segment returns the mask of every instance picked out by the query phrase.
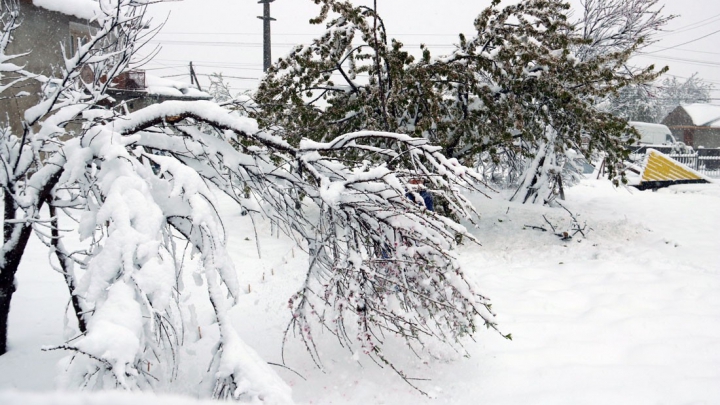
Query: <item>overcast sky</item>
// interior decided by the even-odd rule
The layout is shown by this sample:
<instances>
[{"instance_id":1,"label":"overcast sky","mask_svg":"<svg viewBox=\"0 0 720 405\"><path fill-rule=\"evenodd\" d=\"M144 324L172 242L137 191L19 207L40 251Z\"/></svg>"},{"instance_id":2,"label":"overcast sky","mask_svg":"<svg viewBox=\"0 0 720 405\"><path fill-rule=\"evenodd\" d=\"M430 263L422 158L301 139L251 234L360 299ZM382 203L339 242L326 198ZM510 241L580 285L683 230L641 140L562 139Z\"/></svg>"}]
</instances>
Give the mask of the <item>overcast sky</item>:
<instances>
[{"instance_id":1,"label":"overcast sky","mask_svg":"<svg viewBox=\"0 0 720 405\"><path fill-rule=\"evenodd\" d=\"M207 83L207 73L220 72L232 79L232 85L236 91L253 88L262 74L262 21L257 18L264 7L255 0L184 0L150 7L156 23L166 19L166 24L151 45L161 45L160 53L145 67L157 76L172 76L180 80L188 80L188 62L193 61L202 83ZM678 15L657 38L661 41L646 50L651 53L635 58L633 62L644 65L669 66L671 74L684 79L697 72L701 78L715 86L713 104L720 104L720 0L666 0L664 13ZM390 36L399 39L411 49L422 43L428 44L434 55L450 52L459 32L473 34L473 19L491 0L378 0L378 11L385 20ZM276 0L271 6L273 17L278 20L272 23L273 59L285 55L293 45L308 42L322 32L321 27L309 25L308 20L317 14L318 7L310 0ZM354 0L358 4L370 4L372 0ZM505 0L501 5L510 4L511 0ZM578 4L579 0L572 0L570 4Z\"/></svg>"}]
</instances>

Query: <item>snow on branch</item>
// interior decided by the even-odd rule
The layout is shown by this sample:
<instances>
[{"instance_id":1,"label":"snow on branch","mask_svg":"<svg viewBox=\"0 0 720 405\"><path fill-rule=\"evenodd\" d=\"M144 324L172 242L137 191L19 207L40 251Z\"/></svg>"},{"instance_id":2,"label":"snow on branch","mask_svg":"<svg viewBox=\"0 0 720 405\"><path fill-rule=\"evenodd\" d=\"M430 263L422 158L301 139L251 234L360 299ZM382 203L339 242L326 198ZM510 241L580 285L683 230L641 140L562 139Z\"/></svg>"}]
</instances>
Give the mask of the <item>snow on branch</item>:
<instances>
[{"instance_id":1,"label":"snow on branch","mask_svg":"<svg viewBox=\"0 0 720 405\"><path fill-rule=\"evenodd\" d=\"M112 108L107 94L112 78L128 66L142 38L144 1L116 0L99 2L98 31L67 58L60 77L33 77L45 87L41 101L25 112L22 136L2 131L2 170L7 219L1 262L22 250L31 230L56 254L68 284L76 313L84 327L65 343L48 349L67 350L65 386L151 390L177 377L179 353L185 339L187 289L183 285L182 240L198 265L197 276L208 292L203 297L213 309L217 331L212 363L201 387L204 395L256 403L291 404L289 387L237 336L227 312L241 294L237 273L229 256L225 230L213 192L219 189L248 211L266 216L307 250L310 259L303 284L289 301L290 322L287 330L297 332L314 360L322 364L314 342L321 329L330 330L344 347L354 353L364 352L377 363L388 365L409 382L383 345L397 337L418 353L436 340L461 350L463 338L473 336L479 326L496 327L488 300L467 278L455 255L459 238L478 243L463 225L413 202L415 181L423 180L429 193L448 208L446 212L471 224L480 216L463 192L491 193L478 173L447 157L426 140L392 132L359 131L318 142L304 140L301 133L290 135L297 143L260 129L256 121L208 101L169 101L129 113L122 108ZM58 209L75 222L82 248L70 253L59 240L66 233L57 225ZM80 73L87 66L93 71L92 80L86 82ZM44 218L41 208L49 204L52 218ZM83 127L75 133L67 130L72 121ZM358 22L372 14L366 8Z\"/></svg>"},{"instance_id":2,"label":"snow on branch","mask_svg":"<svg viewBox=\"0 0 720 405\"><path fill-rule=\"evenodd\" d=\"M250 364L233 355L242 347L226 317L225 295L238 296L237 277L227 254L222 223L214 207L214 199L207 185L211 183L250 210L263 212L307 248L311 259L304 285L290 301L293 323L313 356L319 362L313 343L316 325L331 329L342 345L392 365L392 360L381 350L387 334L398 334L417 351L432 339L459 347L462 337L473 335L479 325L495 326L489 303L466 278L453 253L458 235L476 241L463 226L413 203L407 196L410 178L424 178L435 198L445 199L457 216L472 221L479 216L461 190L487 191L478 174L443 156L434 145L406 135L368 131L344 135L327 143L305 141L297 148L276 137L257 131L252 121L207 101L161 103L127 115L105 118L103 124L92 124L81 137L66 144L67 160L61 186L83 190L74 200L86 201L82 220L86 236L101 231L106 235L90 261L80 288L97 311L88 325L89 333L73 343L79 351L91 353L112 365L121 362L135 370L134 384L151 384L151 379L143 377L137 363L146 349L143 344L127 345L120 352L135 351L134 357L105 358L102 353L115 353L107 347L92 348L92 341L107 342L94 336L94 321L126 322L102 311L104 292L123 284L135 290L136 296L170 296L181 293L148 291L136 280L146 267L167 268L168 278L179 270L162 257L172 251L163 238L174 230L189 240L201 258L211 300L221 332L213 364L219 376L212 390L215 396L236 399L254 395L272 395L248 380ZM374 164L349 158L347 152L382 137L389 146L384 155L392 156L390 163ZM134 312L141 317L168 310L167 304L148 301ZM127 384L113 366L116 383ZM242 196L247 189L257 202L249 202ZM130 335L143 336L136 322ZM92 167L92 175L80 175L83 167Z\"/></svg>"}]
</instances>

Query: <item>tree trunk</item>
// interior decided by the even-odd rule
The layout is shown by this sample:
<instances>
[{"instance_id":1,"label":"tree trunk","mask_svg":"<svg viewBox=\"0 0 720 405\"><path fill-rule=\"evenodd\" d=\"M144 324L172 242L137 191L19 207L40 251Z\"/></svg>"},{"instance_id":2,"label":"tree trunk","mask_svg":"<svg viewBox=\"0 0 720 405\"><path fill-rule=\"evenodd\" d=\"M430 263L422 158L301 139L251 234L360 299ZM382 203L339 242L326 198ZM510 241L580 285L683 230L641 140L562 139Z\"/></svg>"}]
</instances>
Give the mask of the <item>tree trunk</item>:
<instances>
[{"instance_id":1,"label":"tree trunk","mask_svg":"<svg viewBox=\"0 0 720 405\"><path fill-rule=\"evenodd\" d=\"M7 350L7 324L11 299L14 291L14 286L12 283L7 287L3 281L3 285L0 285L0 355L4 354Z\"/></svg>"},{"instance_id":2,"label":"tree trunk","mask_svg":"<svg viewBox=\"0 0 720 405\"><path fill-rule=\"evenodd\" d=\"M85 333L87 329L84 313L80 299L76 292L76 279L74 271L74 264L72 260L68 255L60 239L59 222L57 216L57 209L49 202L49 212L52 219L51 224L51 243L55 250L55 254L58 259L59 263L61 269L70 293L71 301L78 322L78 326L81 333Z\"/></svg>"},{"instance_id":3,"label":"tree trunk","mask_svg":"<svg viewBox=\"0 0 720 405\"><path fill-rule=\"evenodd\" d=\"M10 192L4 191L4 208L3 245L0 253L0 355L4 354L7 350L7 336L8 326L7 324L12 296L15 291L15 276L24 251L32 231L32 227L27 223L8 223L8 220L12 220L16 219L16 207Z\"/></svg>"}]
</instances>

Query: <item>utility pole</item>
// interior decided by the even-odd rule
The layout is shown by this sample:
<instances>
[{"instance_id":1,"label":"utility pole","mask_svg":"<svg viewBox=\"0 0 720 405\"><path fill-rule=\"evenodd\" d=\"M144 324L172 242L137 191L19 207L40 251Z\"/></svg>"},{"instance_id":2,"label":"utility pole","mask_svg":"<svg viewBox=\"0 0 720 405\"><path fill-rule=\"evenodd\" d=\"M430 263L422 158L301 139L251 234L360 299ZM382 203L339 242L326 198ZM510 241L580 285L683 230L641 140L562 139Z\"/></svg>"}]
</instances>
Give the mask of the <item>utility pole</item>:
<instances>
[{"instance_id":1,"label":"utility pole","mask_svg":"<svg viewBox=\"0 0 720 405\"><path fill-rule=\"evenodd\" d=\"M263 16L256 17L264 21L263 56L263 71L267 71L272 64L271 47L271 21L276 21L276 19L271 17L270 8L270 3L276 0L259 0L258 4L264 4L264 11Z\"/></svg>"}]
</instances>

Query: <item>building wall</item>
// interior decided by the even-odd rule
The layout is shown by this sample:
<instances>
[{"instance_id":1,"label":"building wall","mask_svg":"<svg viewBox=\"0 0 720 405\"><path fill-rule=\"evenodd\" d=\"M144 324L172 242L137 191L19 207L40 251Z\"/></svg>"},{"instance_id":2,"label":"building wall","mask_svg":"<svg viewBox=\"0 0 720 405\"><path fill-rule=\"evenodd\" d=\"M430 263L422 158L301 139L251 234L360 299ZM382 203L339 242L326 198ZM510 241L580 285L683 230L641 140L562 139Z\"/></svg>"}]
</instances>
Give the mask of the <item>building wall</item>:
<instances>
[{"instance_id":1,"label":"building wall","mask_svg":"<svg viewBox=\"0 0 720 405\"><path fill-rule=\"evenodd\" d=\"M61 44L65 47L67 54L72 49L71 32L71 27L77 37L82 32L77 32L80 27L87 27L87 21L70 16L36 7L32 4L32 0L19 0L21 24L14 32L13 39L6 50L7 55L30 53L28 55L15 59L11 62L24 67L28 71L48 76L58 76L64 63ZM41 89L39 83L29 80L15 88L7 91L3 96L7 97L22 91L30 93L29 97L13 98L0 100L0 122L4 127L7 123L15 134L19 134L22 130L21 121L25 111L37 103Z\"/></svg>"},{"instance_id":2,"label":"building wall","mask_svg":"<svg viewBox=\"0 0 720 405\"><path fill-rule=\"evenodd\" d=\"M706 148L720 148L720 128L700 127L694 130L694 143L692 146L695 148L703 147Z\"/></svg>"},{"instance_id":3,"label":"building wall","mask_svg":"<svg viewBox=\"0 0 720 405\"><path fill-rule=\"evenodd\" d=\"M694 148L702 147L707 148L720 148L720 128L702 127L695 126L691 118L682 107L678 107L670 113L661 123L665 125L669 128L676 139Z\"/></svg>"},{"instance_id":4,"label":"building wall","mask_svg":"<svg viewBox=\"0 0 720 405\"><path fill-rule=\"evenodd\" d=\"M694 126L691 118L682 107L678 107L670 112L666 118L661 123L669 128L677 141L683 142L687 145L692 146L692 133L688 132L687 128Z\"/></svg>"}]
</instances>

